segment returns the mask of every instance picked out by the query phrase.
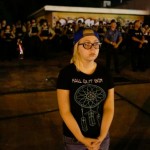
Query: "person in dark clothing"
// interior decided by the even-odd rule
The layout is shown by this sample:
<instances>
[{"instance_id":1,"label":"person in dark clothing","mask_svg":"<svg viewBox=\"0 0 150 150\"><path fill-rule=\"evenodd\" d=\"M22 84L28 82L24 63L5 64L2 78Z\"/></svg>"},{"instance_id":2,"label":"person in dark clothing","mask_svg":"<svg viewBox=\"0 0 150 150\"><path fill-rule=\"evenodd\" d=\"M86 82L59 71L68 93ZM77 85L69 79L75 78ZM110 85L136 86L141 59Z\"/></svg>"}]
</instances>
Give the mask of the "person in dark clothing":
<instances>
[{"instance_id":1,"label":"person in dark clothing","mask_svg":"<svg viewBox=\"0 0 150 150\"><path fill-rule=\"evenodd\" d=\"M40 57L41 55L42 59L46 59L45 60L49 58L52 51L53 51L52 43L53 37L54 39L55 34L54 30L49 26L48 27L48 22L47 21L43 22L43 23L39 32L39 36L41 41L40 46Z\"/></svg>"},{"instance_id":2,"label":"person in dark clothing","mask_svg":"<svg viewBox=\"0 0 150 150\"><path fill-rule=\"evenodd\" d=\"M78 31L84 29L84 23L85 25L84 21L80 20L79 19L76 25L75 30L76 31Z\"/></svg>"},{"instance_id":3,"label":"person in dark clothing","mask_svg":"<svg viewBox=\"0 0 150 150\"><path fill-rule=\"evenodd\" d=\"M114 85L110 73L100 64L95 61L99 53L100 44L99 39L98 33L93 30L88 28L89 29L82 29L75 33L74 38L74 49L73 56L71 60L71 64L62 69L59 74L57 84L57 93L58 103L60 114L63 120L63 129L65 148L67 150L109 150L109 129L113 118L114 112Z\"/></svg>"},{"instance_id":4,"label":"person in dark clothing","mask_svg":"<svg viewBox=\"0 0 150 150\"><path fill-rule=\"evenodd\" d=\"M123 39L121 33L116 29L117 25L115 21L116 20L112 20L110 25L110 29L106 32L104 39L104 42L106 42L105 47L106 45L106 66L108 70L110 70L111 64L111 59L113 56L115 71L117 73L121 72L120 71L119 64L119 60L118 56L119 46L121 43Z\"/></svg>"},{"instance_id":5,"label":"person in dark clothing","mask_svg":"<svg viewBox=\"0 0 150 150\"><path fill-rule=\"evenodd\" d=\"M70 52L68 53L72 53L73 43L73 38L75 31L73 24L74 23L69 23L65 26L64 33L62 43L62 47L66 48L63 50Z\"/></svg>"},{"instance_id":6,"label":"person in dark clothing","mask_svg":"<svg viewBox=\"0 0 150 150\"><path fill-rule=\"evenodd\" d=\"M12 60L14 57L15 51L14 42L15 38L15 34L12 30L10 25L6 25L6 27L2 35L3 48L2 52L3 51L2 55L3 53L3 58L1 59L6 60Z\"/></svg>"},{"instance_id":7,"label":"person in dark clothing","mask_svg":"<svg viewBox=\"0 0 150 150\"><path fill-rule=\"evenodd\" d=\"M59 51L58 52L62 50L63 46L62 47L63 34L64 30L63 32L63 27L62 27L60 22L58 21L57 20L56 25L54 28L55 36L53 40L53 46L55 49L55 51Z\"/></svg>"},{"instance_id":8,"label":"person in dark clothing","mask_svg":"<svg viewBox=\"0 0 150 150\"><path fill-rule=\"evenodd\" d=\"M142 31L141 30L141 22L138 20L137 19L134 23L134 27L133 30L131 30L129 34L131 38L131 62L132 70L135 71L139 70L144 71L145 69L145 61L144 63L145 59L144 61L145 55L145 51L144 44L146 43L145 38Z\"/></svg>"},{"instance_id":9,"label":"person in dark clothing","mask_svg":"<svg viewBox=\"0 0 150 150\"><path fill-rule=\"evenodd\" d=\"M29 51L31 51L32 57L35 59L39 59L40 58L40 54L39 50L40 44L39 46L40 42L40 39L38 35L39 31L36 20L34 18L33 20L32 18L31 23L29 34Z\"/></svg>"}]
</instances>

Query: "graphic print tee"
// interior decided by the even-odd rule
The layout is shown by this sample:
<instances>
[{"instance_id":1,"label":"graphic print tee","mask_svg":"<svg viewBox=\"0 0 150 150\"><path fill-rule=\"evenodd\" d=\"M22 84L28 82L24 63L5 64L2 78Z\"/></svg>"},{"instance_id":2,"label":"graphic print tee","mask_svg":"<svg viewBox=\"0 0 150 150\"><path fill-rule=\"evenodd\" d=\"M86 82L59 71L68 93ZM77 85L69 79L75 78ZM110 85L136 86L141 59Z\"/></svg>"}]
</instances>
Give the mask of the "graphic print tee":
<instances>
[{"instance_id":1,"label":"graphic print tee","mask_svg":"<svg viewBox=\"0 0 150 150\"><path fill-rule=\"evenodd\" d=\"M71 91L70 92L69 98L70 96L70 104L71 112L76 120L78 124L83 135L87 137L95 138L99 136L100 132L101 122L103 114L103 106L106 99L107 98L108 90L114 87L113 83L112 78L105 68L102 67L98 64L94 73L90 75L88 75L82 72L78 71L77 70L75 65L74 64L70 64L60 71L58 78L57 85L57 89L62 89ZM73 135L64 123L63 126L64 135L70 137L74 137Z\"/></svg>"}]
</instances>

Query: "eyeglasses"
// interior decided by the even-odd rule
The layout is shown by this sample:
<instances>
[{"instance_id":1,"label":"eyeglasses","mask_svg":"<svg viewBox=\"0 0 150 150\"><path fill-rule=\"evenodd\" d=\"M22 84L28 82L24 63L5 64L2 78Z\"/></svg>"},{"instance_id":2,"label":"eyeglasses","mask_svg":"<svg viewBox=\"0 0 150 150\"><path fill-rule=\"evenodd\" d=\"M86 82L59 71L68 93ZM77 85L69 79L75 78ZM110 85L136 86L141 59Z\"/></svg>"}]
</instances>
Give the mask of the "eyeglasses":
<instances>
[{"instance_id":1,"label":"eyeglasses","mask_svg":"<svg viewBox=\"0 0 150 150\"><path fill-rule=\"evenodd\" d=\"M92 48L92 45L95 49L99 49L99 48L101 44L98 42L92 43L88 42L84 42L86 43L80 43L77 45L83 45L84 48L87 49L87 50Z\"/></svg>"}]
</instances>

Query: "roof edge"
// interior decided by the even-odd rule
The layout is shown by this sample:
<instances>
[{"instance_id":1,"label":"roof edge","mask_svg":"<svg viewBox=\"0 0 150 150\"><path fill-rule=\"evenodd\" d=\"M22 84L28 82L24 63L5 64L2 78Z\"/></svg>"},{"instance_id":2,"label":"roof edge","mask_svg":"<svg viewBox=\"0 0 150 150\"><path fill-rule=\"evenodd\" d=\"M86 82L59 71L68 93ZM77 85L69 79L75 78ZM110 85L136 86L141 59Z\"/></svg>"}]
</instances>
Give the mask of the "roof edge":
<instances>
[{"instance_id":1,"label":"roof edge","mask_svg":"<svg viewBox=\"0 0 150 150\"><path fill-rule=\"evenodd\" d=\"M123 9L107 8L101 8L85 7L78 7L64 6L60 6L46 5L45 7L44 5L44 10L47 11L52 11L67 12L77 12L92 13L104 13L119 14L125 14L140 15L150 15L150 11L148 10L139 10L127 9Z\"/></svg>"}]
</instances>

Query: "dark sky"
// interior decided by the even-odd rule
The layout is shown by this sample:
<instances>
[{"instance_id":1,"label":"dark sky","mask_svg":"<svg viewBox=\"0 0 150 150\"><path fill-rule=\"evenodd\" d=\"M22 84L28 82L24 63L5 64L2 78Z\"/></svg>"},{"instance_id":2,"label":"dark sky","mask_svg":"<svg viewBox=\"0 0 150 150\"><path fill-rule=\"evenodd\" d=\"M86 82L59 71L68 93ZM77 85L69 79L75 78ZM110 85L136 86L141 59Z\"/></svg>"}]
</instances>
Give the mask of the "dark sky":
<instances>
[{"instance_id":1,"label":"dark sky","mask_svg":"<svg viewBox=\"0 0 150 150\"><path fill-rule=\"evenodd\" d=\"M0 19L6 18L6 19L11 21L19 19L26 19L30 14L38 9L39 9L45 5L47 0L0 0Z\"/></svg>"},{"instance_id":2,"label":"dark sky","mask_svg":"<svg viewBox=\"0 0 150 150\"><path fill-rule=\"evenodd\" d=\"M90 7L100 7L101 5L101 1L103 0L0 0L0 20L4 19L4 18L11 22L15 21L19 19L24 20L26 20L29 15L35 11L41 8L45 5L55 5L72 6L80 6L85 7L83 6ZM114 1L118 1L120 0L116 0Z\"/></svg>"}]
</instances>

